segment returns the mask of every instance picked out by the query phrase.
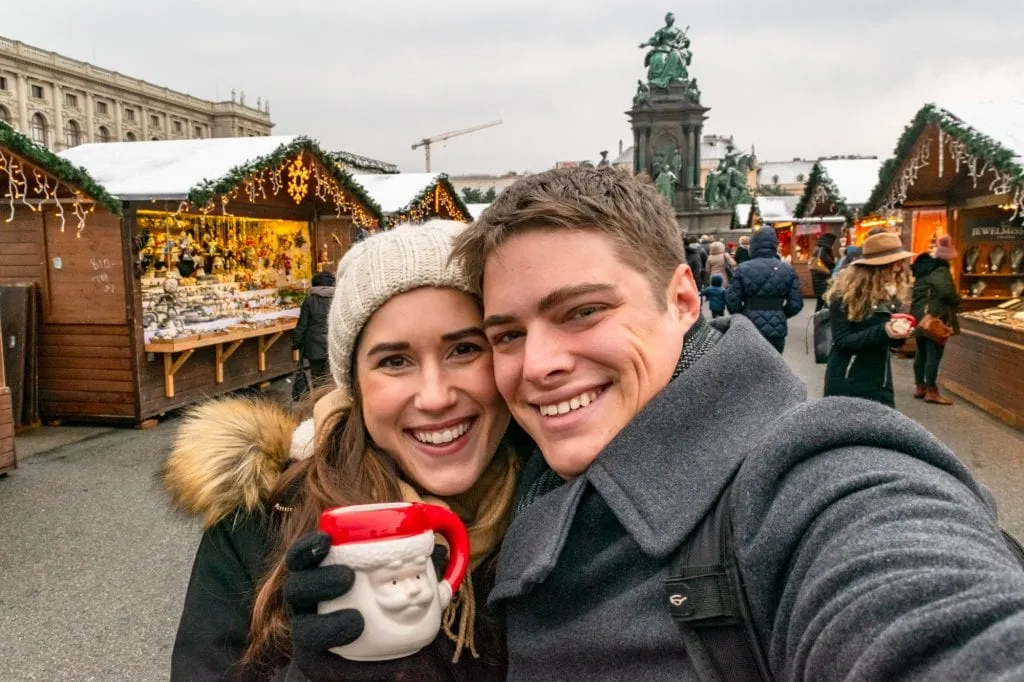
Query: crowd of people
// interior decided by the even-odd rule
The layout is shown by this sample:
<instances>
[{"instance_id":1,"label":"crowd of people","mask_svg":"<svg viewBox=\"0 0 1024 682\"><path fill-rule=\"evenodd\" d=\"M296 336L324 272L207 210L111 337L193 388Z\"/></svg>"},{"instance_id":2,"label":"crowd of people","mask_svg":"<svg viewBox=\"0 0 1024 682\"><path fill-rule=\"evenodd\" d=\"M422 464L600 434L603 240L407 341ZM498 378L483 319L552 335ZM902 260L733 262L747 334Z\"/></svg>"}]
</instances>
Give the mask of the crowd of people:
<instances>
[{"instance_id":1,"label":"crowd of people","mask_svg":"<svg viewBox=\"0 0 1024 682\"><path fill-rule=\"evenodd\" d=\"M761 230L735 248L679 241L675 215L648 182L611 168L571 168L527 176L508 188L469 226L439 221L399 227L359 241L342 259L327 315L328 383L295 410L253 399L227 398L195 407L184 420L163 470L163 484L176 505L200 517L204 526L172 655L171 680L242 679L295 680L816 679L1013 679L1024 674L1024 572L1001 536L992 499L955 455L917 424L878 401L837 396L808 402L804 385L782 358L786 323L804 305L795 272L779 258L774 230ZM468 528L471 552L467 577L447 609L436 640L413 655L389 661L352 661L330 651L358 640L366 623L358 608L322 613L317 605L353 590L354 568L323 563L332 539L316 525L321 512L339 505L419 501L449 507ZM906 253L883 234L866 240L861 257L834 276L823 296L837 318L836 353L854 353L856 337L891 346L896 341L876 304L895 305L910 281ZM727 520L725 570L675 577L678 567L704 551L720 509ZM916 262L926 307L943 296L937 274ZM743 597L738 612L708 605L707 595ZM709 301L733 314L708 321L702 313L702 290ZM447 552L440 545L432 558L442 568ZM949 257L940 241L930 258ZM710 637L698 618L718 625ZM926 355L921 379L935 369Z\"/></svg>"}]
</instances>

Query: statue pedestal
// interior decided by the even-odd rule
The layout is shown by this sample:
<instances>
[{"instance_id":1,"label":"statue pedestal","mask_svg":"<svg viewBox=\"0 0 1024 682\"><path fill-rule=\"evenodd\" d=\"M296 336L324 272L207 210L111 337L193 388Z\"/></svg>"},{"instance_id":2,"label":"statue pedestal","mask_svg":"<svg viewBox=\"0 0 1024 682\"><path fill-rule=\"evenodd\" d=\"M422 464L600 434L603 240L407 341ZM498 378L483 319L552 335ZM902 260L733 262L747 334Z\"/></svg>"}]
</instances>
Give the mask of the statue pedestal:
<instances>
[{"instance_id":1,"label":"statue pedestal","mask_svg":"<svg viewBox=\"0 0 1024 682\"><path fill-rule=\"evenodd\" d=\"M690 212L700 210L700 151L704 119L710 109L699 104L699 95L692 90L690 84L674 83L667 88L651 88L648 99L627 112L634 134L634 173L645 173L654 179L662 165L678 166L678 177L673 204L677 211Z\"/></svg>"},{"instance_id":2,"label":"statue pedestal","mask_svg":"<svg viewBox=\"0 0 1024 682\"><path fill-rule=\"evenodd\" d=\"M676 216L682 234L691 236L710 235L721 239L726 242L735 240L740 235L749 233L745 230L731 230L732 220L734 211L729 209L704 209L691 211L676 211Z\"/></svg>"}]
</instances>

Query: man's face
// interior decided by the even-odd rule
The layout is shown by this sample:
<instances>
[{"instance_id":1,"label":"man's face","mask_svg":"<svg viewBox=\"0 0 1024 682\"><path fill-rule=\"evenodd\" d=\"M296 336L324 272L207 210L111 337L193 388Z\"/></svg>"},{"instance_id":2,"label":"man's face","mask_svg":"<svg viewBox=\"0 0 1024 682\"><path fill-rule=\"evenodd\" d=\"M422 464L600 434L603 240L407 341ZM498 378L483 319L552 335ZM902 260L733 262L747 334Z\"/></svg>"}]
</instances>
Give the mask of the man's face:
<instances>
[{"instance_id":1,"label":"man's face","mask_svg":"<svg viewBox=\"0 0 1024 682\"><path fill-rule=\"evenodd\" d=\"M665 291L653 293L646 276L621 261L610 239L597 231L532 231L513 237L487 257L484 272L485 331L492 344L495 376L499 390L517 420L537 443L549 465L564 478L574 477L584 471L611 440L669 382L680 354L683 338L700 313L698 295L688 268L680 264Z\"/></svg>"}]
</instances>

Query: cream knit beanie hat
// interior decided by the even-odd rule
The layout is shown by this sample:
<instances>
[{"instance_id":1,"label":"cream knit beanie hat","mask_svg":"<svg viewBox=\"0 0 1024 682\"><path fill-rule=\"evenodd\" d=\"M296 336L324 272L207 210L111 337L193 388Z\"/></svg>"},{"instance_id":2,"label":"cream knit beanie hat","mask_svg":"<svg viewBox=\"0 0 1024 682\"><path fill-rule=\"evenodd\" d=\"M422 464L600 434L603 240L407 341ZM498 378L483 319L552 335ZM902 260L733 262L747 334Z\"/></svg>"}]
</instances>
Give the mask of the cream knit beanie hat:
<instances>
[{"instance_id":1,"label":"cream knit beanie hat","mask_svg":"<svg viewBox=\"0 0 1024 682\"><path fill-rule=\"evenodd\" d=\"M404 224L391 230L376 234L352 246L339 263L335 291L330 310L328 337L330 368L337 386L350 397L353 392L352 362L357 339L366 323L376 310L394 296L421 287L452 288L472 294L477 293L459 264L449 264L454 238L466 227L465 223L443 220L434 220L421 224Z\"/></svg>"}]
</instances>

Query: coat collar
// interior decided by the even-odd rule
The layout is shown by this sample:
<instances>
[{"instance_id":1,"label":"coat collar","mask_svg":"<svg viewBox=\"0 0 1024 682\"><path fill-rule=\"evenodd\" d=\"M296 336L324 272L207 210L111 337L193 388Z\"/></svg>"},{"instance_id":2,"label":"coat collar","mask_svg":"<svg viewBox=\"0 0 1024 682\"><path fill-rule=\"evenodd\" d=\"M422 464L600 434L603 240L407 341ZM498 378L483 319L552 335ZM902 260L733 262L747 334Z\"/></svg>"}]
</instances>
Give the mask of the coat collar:
<instances>
[{"instance_id":1,"label":"coat collar","mask_svg":"<svg viewBox=\"0 0 1024 682\"><path fill-rule=\"evenodd\" d=\"M602 452L584 474L540 498L515 517L503 545L492 601L525 593L531 584L543 581L557 563L584 491L591 484L644 553L661 559L676 549L707 513L748 452L755 447L766 430L787 409L806 400L806 389L780 356L744 316L732 316L721 339L700 360L674 380L639 413Z\"/></svg>"}]
</instances>

